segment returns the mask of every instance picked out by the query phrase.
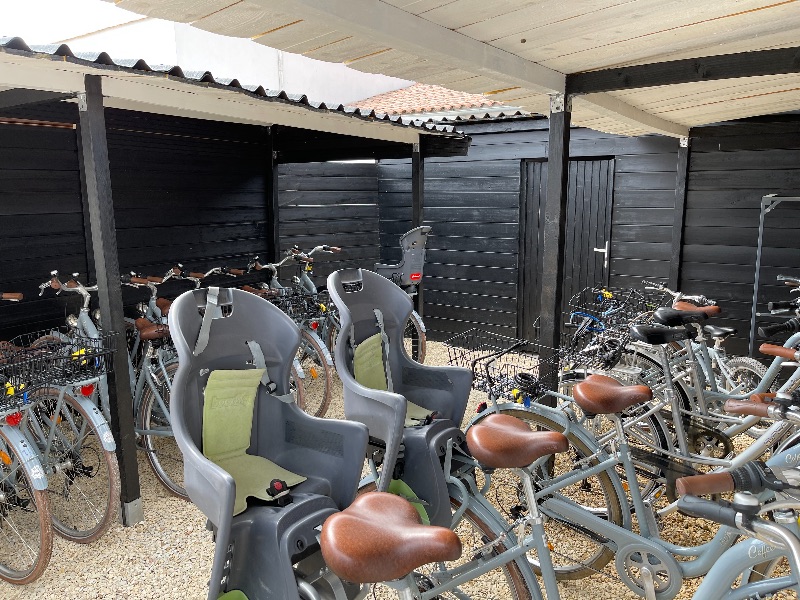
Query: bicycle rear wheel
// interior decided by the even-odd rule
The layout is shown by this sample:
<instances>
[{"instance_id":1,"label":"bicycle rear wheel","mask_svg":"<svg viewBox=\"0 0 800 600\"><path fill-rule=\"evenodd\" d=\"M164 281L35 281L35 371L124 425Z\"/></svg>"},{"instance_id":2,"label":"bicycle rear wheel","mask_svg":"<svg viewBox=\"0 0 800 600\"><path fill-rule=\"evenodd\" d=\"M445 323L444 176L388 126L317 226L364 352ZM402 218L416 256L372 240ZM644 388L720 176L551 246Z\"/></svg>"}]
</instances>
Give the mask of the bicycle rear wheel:
<instances>
[{"instance_id":1,"label":"bicycle rear wheel","mask_svg":"<svg viewBox=\"0 0 800 600\"><path fill-rule=\"evenodd\" d=\"M302 397L298 399L298 406L308 414L318 417L324 417L327 412L331 398L332 367L328 363L326 356L328 353L317 336L311 334L305 330L301 330L301 341L297 356L305 376L302 381L303 389Z\"/></svg>"},{"instance_id":2,"label":"bicycle rear wheel","mask_svg":"<svg viewBox=\"0 0 800 600\"><path fill-rule=\"evenodd\" d=\"M16 584L27 584L37 579L45 570L51 557L53 540L50 507L46 491L34 489L21 465L20 460L6 436L0 431L0 579Z\"/></svg>"},{"instance_id":3,"label":"bicycle rear wheel","mask_svg":"<svg viewBox=\"0 0 800 600\"><path fill-rule=\"evenodd\" d=\"M184 487L183 457L171 429L171 422L169 418L170 402L170 388L165 380L165 375L161 369L156 369L154 380L158 392L164 404L163 409L154 391L150 386L145 386L139 408L138 423L142 431L141 440L149 463L156 477L168 492L178 497L188 500L188 496ZM167 378L172 381L178 368L178 362L173 362L164 368Z\"/></svg>"},{"instance_id":4,"label":"bicycle rear wheel","mask_svg":"<svg viewBox=\"0 0 800 600\"><path fill-rule=\"evenodd\" d=\"M419 363L424 363L426 354L426 336L425 329L420 317L414 311L406 323L404 330L404 344L407 355Z\"/></svg>"},{"instance_id":5,"label":"bicycle rear wheel","mask_svg":"<svg viewBox=\"0 0 800 600\"><path fill-rule=\"evenodd\" d=\"M104 448L98 431L83 407L68 393L60 400L60 390L56 388L41 388L34 393L35 405L30 412L30 418L37 423L29 423L28 428L40 449L48 480L47 490L51 508L53 529L63 538L80 543L90 543L103 535L115 520L118 509L120 493L120 476L115 453Z\"/></svg>"}]
</instances>

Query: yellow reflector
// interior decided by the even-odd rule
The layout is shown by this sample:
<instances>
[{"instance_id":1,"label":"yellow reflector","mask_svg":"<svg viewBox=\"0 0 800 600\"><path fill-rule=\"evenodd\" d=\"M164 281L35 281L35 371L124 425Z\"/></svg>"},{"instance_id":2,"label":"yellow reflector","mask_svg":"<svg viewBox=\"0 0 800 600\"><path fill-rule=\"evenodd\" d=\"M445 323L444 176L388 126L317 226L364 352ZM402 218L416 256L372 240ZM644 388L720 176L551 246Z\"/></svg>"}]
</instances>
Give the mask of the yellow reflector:
<instances>
[{"instance_id":1,"label":"yellow reflector","mask_svg":"<svg viewBox=\"0 0 800 600\"><path fill-rule=\"evenodd\" d=\"M554 545L550 542L549 541L547 542L548 548L551 551L555 550L554 549Z\"/></svg>"},{"instance_id":2,"label":"yellow reflector","mask_svg":"<svg viewBox=\"0 0 800 600\"><path fill-rule=\"evenodd\" d=\"M316 379L318 376L318 372L315 367L311 367L310 370L310 374L312 378Z\"/></svg>"},{"instance_id":3,"label":"yellow reflector","mask_svg":"<svg viewBox=\"0 0 800 600\"><path fill-rule=\"evenodd\" d=\"M629 492L629 486L628 482L623 481L622 484L623 489L627 492L628 490Z\"/></svg>"},{"instance_id":4,"label":"yellow reflector","mask_svg":"<svg viewBox=\"0 0 800 600\"><path fill-rule=\"evenodd\" d=\"M12 461L10 456L5 452L4 451L0 451L0 459L6 466L10 465Z\"/></svg>"}]
</instances>

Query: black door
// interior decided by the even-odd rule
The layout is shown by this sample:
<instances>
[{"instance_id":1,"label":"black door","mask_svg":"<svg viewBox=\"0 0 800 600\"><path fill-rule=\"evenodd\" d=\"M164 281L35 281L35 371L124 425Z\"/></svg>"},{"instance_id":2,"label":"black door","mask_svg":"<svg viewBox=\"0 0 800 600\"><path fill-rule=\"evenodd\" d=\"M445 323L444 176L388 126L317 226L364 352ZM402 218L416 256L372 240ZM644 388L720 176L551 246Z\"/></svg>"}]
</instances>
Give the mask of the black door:
<instances>
[{"instance_id":1,"label":"black door","mask_svg":"<svg viewBox=\"0 0 800 600\"><path fill-rule=\"evenodd\" d=\"M611 214L613 197L614 158L588 160L570 160L569 170L565 244L565 260L563 296L565 310L570 299L586 287L602 287L608 285L610 257ZM519 335L527 339L534 339L536 335L534 324L539 314L539 286L541 235L540 209L546 197L546 161L526 161L523 166L523 190L520 217L520 273L518 305L519 317L518 321Z\"/></svg>"}]
</instances>

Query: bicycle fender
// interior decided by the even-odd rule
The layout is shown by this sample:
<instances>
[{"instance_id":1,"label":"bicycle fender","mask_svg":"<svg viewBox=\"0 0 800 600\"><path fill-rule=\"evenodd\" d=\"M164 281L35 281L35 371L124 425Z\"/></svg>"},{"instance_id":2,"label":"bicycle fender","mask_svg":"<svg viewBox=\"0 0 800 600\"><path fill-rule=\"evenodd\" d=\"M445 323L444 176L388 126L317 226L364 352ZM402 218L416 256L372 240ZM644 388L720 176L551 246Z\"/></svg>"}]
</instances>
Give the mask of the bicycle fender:
<instances>
[{"instance_id":1,"label":"bicycle fender","mask_svg":"<svg viewBox=\"0 0 800 600\"><path fill-rule=\"evenodd\" d=\"M412 310L412 316L415 317L423 333L426 333L427 330L421 317L415 310Z\"/></svg>"},{"instance_id":2,"label":"bicycle fender","mask_svg":"<svg viewBox=\"0 0 800 600\"><path fill-rule=\"evenodd\" d=\"M116 446L115 441L109 425L96 405L88 399L84 397L73 398L86 412L97 431L104 449L108 451L116 451Z\"/></svg>"},{"instance_id":3,"label":"bicycle fender","mask_svg":"<svg viewBox=\"0 0 800 600\"><path fill-rule=\"evenodd\" d=\"M47 477L39 459L38 454L25 437L17 428L5 425L0 425L0 429L8 442L12 446L14 451L19 458L22 466L31 483L36 490L43 490L47 489Z\"/></svg>"},{"instance_id":4,"label":"bicycle fender","mask_svg":"<svg viewBox=\"0 0 800 600\"><path fill-rule=\"evenodd\" d=\"M323 357L326 362L329 366L333 366L333 360L329 350L328 349L316 332L310 329L304 329L305 333L307 333L314 341L318 343L319 347L323 352Z\"/></svg>"}]
</instances>

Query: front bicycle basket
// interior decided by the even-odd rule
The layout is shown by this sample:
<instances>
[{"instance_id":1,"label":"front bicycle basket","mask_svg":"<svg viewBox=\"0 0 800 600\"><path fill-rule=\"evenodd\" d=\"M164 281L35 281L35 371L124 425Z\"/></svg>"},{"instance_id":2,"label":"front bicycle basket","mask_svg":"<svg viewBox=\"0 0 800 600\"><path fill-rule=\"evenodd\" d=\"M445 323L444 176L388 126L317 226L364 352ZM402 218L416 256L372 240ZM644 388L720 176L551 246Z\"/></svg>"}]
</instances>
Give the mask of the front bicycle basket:
<instances>
[{"instance_id":1,"label":"front bicycle basket","mask_svg":"<svg viewBox=\"0 0 800 600\"><path fill-rule=\"evenodd\" d=\"M50 373L48 377L49 383L56 385L70 385L99 377L113 370L113 356L116 346L116 332L104 333L96 338L80 336L73 333L55 332L62 336L63 342L50 356Z\"/></svg>"}]
</instances>

